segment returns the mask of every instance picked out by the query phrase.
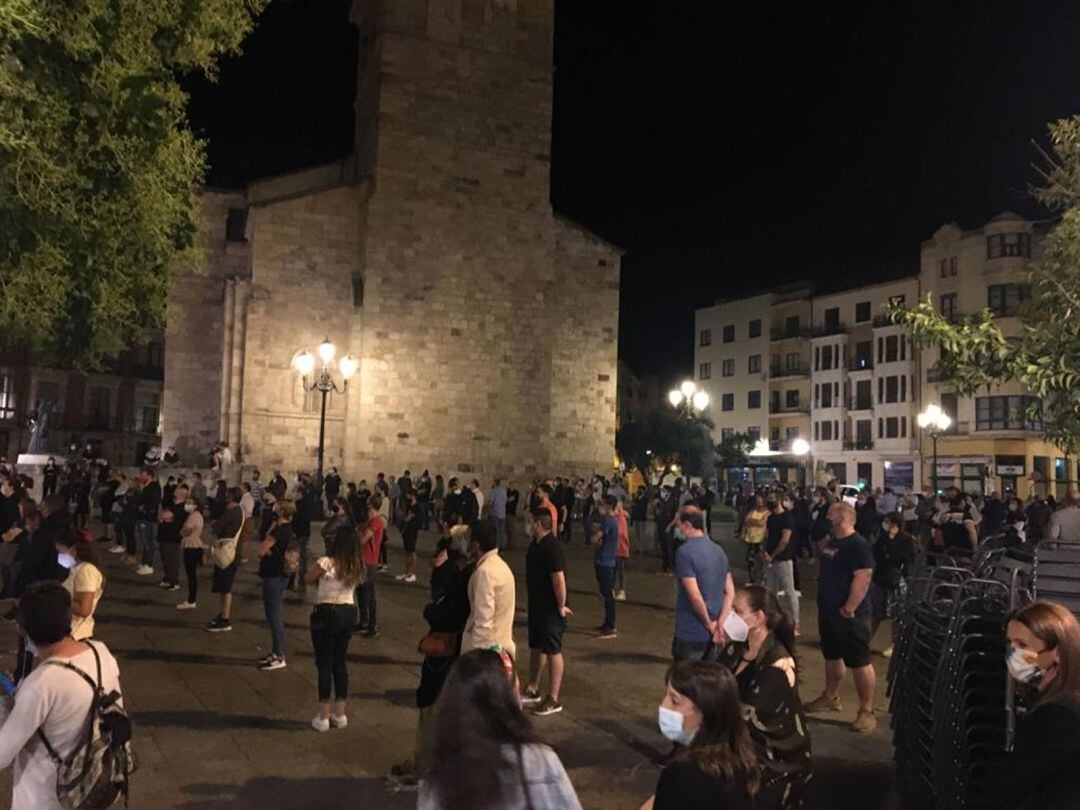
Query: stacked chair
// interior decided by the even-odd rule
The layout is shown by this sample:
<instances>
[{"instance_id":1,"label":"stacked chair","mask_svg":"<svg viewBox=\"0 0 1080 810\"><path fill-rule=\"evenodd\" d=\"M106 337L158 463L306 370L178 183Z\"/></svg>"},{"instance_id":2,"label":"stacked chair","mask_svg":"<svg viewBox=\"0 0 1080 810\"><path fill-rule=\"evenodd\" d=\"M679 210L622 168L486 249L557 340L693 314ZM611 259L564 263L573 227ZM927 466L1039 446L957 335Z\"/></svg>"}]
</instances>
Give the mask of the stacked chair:
<instances>
[{"instance_id":1,"label":"stacked chair","mask_svg":"<svg viewBox=\"0 0 1080 810\"><path fill-rule=\"evenodd\" d=\"M1035 592L1038 599L1058 602L1080 617L1080 543L1074 543L1046 540L1038 545L1035 555Z\"/></svg>"},{"instance_id":2,"label":"stacked chair","mask_svg":"<svg viewBox=\"0 0 1080 810\"><path fill-rule=\"evenodd\" d=\"M984 547L973 557L927 555L909 577L905 605L894 626L895 641L888 682L898 784L905 809L956 810L978 803L979 775L987 762L1006 751L1015 708L1005 665L1005 619L1014 607L1030 599L1033 562L1029 554L1012 549Z\"/></svg>"}]
</instances>

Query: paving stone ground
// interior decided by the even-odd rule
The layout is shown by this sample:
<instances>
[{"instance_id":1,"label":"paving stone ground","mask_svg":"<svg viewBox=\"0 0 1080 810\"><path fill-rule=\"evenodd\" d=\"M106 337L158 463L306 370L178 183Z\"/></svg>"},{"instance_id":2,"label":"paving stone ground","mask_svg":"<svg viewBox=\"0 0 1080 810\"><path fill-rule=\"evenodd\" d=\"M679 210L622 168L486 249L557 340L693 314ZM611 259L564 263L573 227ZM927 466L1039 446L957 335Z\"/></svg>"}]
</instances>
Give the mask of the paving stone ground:
<instances>
[{"instance_id":1,"label":"paving stone ground","mask_svg":"<svg viewBox=\"0 0 1080 810\"><path fill-rule=\"evenodd\" d=\"M288 668L274 672L259 672L253 662L266 653L270 641L253 562L238 576L232 633L210 634L201 628L216 612L207 569L197 611L177 612L180 594L160 592L151 578L138 577L106 554L108 580L98 612L97 635L119 658L125 699L134 719L140 768L134 779L131 807L206 810L230 808L414 808L416 793L396 792L382 779L392 765L410 756L415 734L414 692L420 672L416 643L426 627L420 615L428 593L424 585L404 585L383 574L378 583L380 638L354 638L349 653L351 688L348 728L317 735L308 724L316 709L315 671L307 621L311 606L291 598L286 605ZM583 547L579 530L569 548L570 603L575 611L565 641L564 713L536 720L563 760L585 808L592 810L636 809L650 794L660 771L655 761L670 748L656 727L656 710L670 656L674 581L657 575L658 559L650 554L635 554L628 566L628 602L618 604L619 639L596 642L588 630L603 619L589 551ZM882 722L876 734L858 735L845 728L856 708L851 680L844 686L845 713L825 721L811 721L816 771L809 808L832 808L837 800L859 795L861 808L894 808L893 776L883 682L885 660L875 657L880 679L877 702ZM807 701L821 692L824 673L815 633L814 568L803 563L802 695ZM519 609L516 635L521 655L525 655L523 543L505 554L517 576ZM726 524L714 531L738 569L741 556ZM403 557L400 538L391 530L391 573L399 572ZM10 771L0 780L0 808L10 804ZM8 622L0 630L3 649L13 649L14 627ZM434 547L435 534L422 533L421 552ZM419 581L426 583L430 567L422 557ZM316 529L312 550L322 550Z\"/></svg>"}]
</instances>

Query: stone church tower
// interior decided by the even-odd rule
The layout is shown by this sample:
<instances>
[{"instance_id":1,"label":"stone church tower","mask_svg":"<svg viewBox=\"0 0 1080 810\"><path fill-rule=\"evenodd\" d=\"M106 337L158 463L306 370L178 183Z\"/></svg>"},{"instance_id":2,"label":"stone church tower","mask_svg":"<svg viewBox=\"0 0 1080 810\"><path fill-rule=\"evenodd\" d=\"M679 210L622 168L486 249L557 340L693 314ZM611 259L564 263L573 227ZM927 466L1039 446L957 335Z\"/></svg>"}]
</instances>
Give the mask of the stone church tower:
<instances>
[{"instance_id":1,"label":"stone church tower","mask_svg":"<svg viewBox=\"0 0 1080 810\"><path fill-rule=\"evenodd\" d=\"M228 442L243 463L289 470L314 468L319 422L318 401L305 393L290 361L329 335L340 353L360 358L360 369L344 395L332 395L327 416L326 460L353 479L408 469L482 476L581 473L610 470L614 457L619 250L552 212L549 195L552 100L553 0L356 0L351 14L360 36L355 153L346 161L261 181L237 191L209 190L202 196L204 271L180 276L170 293L163 437L189 461L219 438Z\"/></svg>"}]
</instances>

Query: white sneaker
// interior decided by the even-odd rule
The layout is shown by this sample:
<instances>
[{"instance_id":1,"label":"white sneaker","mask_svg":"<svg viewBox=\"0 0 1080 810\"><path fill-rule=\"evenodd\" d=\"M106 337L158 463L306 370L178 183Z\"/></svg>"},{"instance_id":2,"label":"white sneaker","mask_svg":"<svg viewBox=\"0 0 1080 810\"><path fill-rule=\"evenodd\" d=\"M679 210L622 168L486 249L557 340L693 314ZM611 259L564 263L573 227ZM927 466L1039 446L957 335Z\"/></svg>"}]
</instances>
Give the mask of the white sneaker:
<instances>
[{"instance_id":1,"label":"white sneaker","mask_svg":"<svg viewBox=\"0 0 1080 810\"><path fill-rule=\"evenodd\" d=\"M403 580L406 583L412 584L417 582L417 578L415 574L409 574L404 577Z\"/></svg>"},{"instance_id":2,"label":"white sneaker","mask_svg":"<svg viewBox=\"0 0 1080 810\"><path fill-rule=\"evenodd\" d=\"M340 716L331 714L329 719L330 725L335 728L342 729L348 727L348 719L346 715L340 715Z\"/></svg>"},{"instance_id":3,"label":"white sneaker","mask_svg":"<svg viewBox=\"0 0 1080 810\"><path fill-rule=\"evenodd\" d=\"M330 720L319 715L312 719L311 724L312 728L316 731L322 733L328 732L330 728Z\"/></svg>"},{"instance_id":4,"label":"white sneaker","mask_svg":"<svg viewBox=\"0 0 1080 810\"><path fill-rule=\"evenodd\" d=\"M626 595L624 590L619 590L614 595L614 601L626 602Z\"/></svg>"},{"instance_id":5,"label":"white sneaker","mask_svg":"<svg viewBox=\"0 0 1080 810\"><path fill-rule=\"evenodd\" d=\"M890 659L893 655L893 645L888 646L881 654L883 658Z\"/></svg>"},{"instance_id":6,"label":"white sneaker","mask_svg":"<svg viewBox=\"0 0 1080 810\"><path fill-rule=\"evenodd\" d=\"M123 554L126 550L125 546L121 545L117 545L109 548L107 552L114 554Z\"/></svg>"},{"instance_id":7,"label":"white sneaker","mask_svg":"<svg viewBox=\"0 0 1080 810\"><path fill-rule=\"evenodd\" d=\"M177 604L177 609L183 611L192 610L196 609L196 603L192 602L185 601Z\"/></svg>"},{"instance_id":8,"label":"white sneaker","mask_svg":"<svg viewBox=\"0 0 1080 810\"><path fill-rule=\"evenodd\" d=\"M395 581L405 581L407 577L407 575L403 573L398 575L394 576Z\"/></svg>"},{"instance_id":9,"label":"white sneaker","mask_svg":"<svg viewBox=\"0 0 1080 810\"><path fill-rule=\"evenodd\" d=\"M143 564L136 568L135 571L136 575L145 576L153 575L154 569L147 565Z\"/></svg>"}]
</instances>

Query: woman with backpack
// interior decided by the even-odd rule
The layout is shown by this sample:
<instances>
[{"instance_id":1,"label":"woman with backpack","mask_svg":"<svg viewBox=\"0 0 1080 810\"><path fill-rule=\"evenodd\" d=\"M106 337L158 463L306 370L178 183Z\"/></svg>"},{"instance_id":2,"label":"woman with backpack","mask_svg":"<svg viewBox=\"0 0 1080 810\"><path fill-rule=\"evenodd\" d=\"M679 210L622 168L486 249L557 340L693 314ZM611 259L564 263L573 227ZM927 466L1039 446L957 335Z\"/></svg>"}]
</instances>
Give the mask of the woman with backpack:
<instances>
[{"instance_id":1,"label":"woman with backpack","mask_svg":"<svg viewBox=\"0 0 1080 810\"><path fill-rule=\"evenodd\" d=\"M295 549L289 550L294 543L295 537L291 524L296 511L292 500L283 500L274 505L274 520L271 528L259 544L257 552L260 559L259 567L265 615L271 629L272 651L258 662L259 669L265 671L285 668L283 598L291 577L297 573L299 560Z\"/></svg>"},{"instance_id":2,"label":"woman with backpack","mask_svg":"<svg viewBox=\"0 0 1080 810\"><path fill-rule=\"evenodd\" d=\"M355 590L365 579L365 567L360 555L355 528L341 524L333 536L327 540L327 555L318 559L306 577L307 584L318 586L310 623L318 680L319 713L312 721L312 727L319 732L327 732L330 727L343 728L347 726L345 707L348 689L347 650L357 619ZM335 700L331 704L331 690Z\"/></svg>"}]
</instances>

